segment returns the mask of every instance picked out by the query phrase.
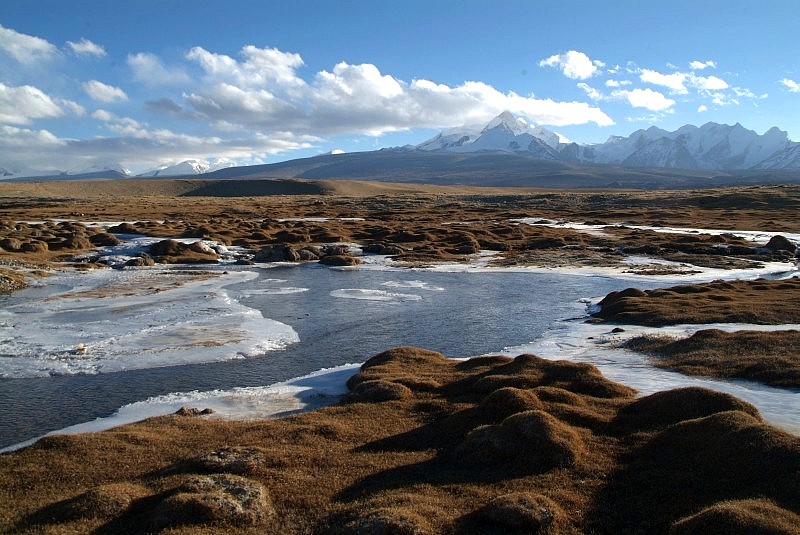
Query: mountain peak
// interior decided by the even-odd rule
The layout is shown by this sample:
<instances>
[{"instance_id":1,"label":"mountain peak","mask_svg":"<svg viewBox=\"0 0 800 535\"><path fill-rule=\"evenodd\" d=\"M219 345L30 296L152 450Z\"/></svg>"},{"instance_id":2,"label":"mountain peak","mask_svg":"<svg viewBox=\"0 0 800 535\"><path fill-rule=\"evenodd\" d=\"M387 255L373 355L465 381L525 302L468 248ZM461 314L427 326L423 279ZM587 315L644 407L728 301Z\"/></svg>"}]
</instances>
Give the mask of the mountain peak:
<instances>
[{"instance_id":1,"label":"mountain peak","mask_svg":"<svg viewBox=\"0 0 800 535\"><path fill-rule=\"evenodd\" d=\"M433 138L415 147L419 150L432 151L465 152L494 151L518 153L524 153L547 159L555 159L560 146L571 142L566 137L539 126L532 126L524 119L516 116L508 111L504 111L490 121L482 128L467 126L445 130Z\"/></svg>"}]
</instances>

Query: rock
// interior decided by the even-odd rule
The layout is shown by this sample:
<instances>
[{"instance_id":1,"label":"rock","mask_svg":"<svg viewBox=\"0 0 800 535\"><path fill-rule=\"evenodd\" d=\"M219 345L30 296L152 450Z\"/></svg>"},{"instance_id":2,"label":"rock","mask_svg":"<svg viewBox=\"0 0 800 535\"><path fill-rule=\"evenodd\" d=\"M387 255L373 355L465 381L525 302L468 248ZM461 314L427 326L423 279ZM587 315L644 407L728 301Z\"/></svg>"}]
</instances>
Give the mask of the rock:
<instances>
[{"instance_id":1,"label":"rock","mask_svg":"<svg viewBox=\"0 0 800 535\"><path fill-rule=\"evenodd\" d=\"M615 327L615 328L611 330L611 333L615 334L625 332L625 329L620 327Z\"/></svg>"},{"instance_id":2,"label":"rock","mask_svg":"<svg viewBox=\"0 0 800 535\"><path fill-rule=\"evenodd\" d=\"M299 259L302 261L316 261L320 258L317 250L310 248L305 248L298 251Z\"/></svg>"},{"instance_id":3,"label":"rock","mask_svg":"<svg viewBox=\"0 0 800 535\"><path fill-rule=\"evenodd\" d=\"M196 462L198 468L204 471L213 472L220 472L241 475L253 474L263 467L266 461L266 454L262 449L255 447L227 447L209 453L199 458Z\"/></svg>"},{"instance_id":4,"label":"rock","mask_svg":"<svg viewBox=\"0 0 800 535\"><path fill-rule=\"evenodd\" d=\"M768 242L764 248L774 251L786 251L793 254L797 251L797 246L791 241L785 237L781 235L774 235Z\"/></svg>"},{"instance_id":5,"label":"rock","mask_svg":"<svg viewBox=\"0 0 800 535\"><path fill-rule=\"evenodd\" d=\"M286 244L278 244L276 245L270 245L262 247L255 255L252 260L255 262L296 262L300 260L300 256L299 253Z\"/></svg>"},{"instance_id":6,"label":"rock","mask_svg":"<svg viewBox=\"0 0 800 535\"><path fill-rule=\"evenodd\" d=\"M173 526L211 523L244 527L262 525L266 523L275 513L270 493L260 483L246 478L225 474L191 477L171 495L165 498L152 512L151 523L157 529Z\"/></svg>"},{"instance_id":7,"label":"rock","mask_svg":"<svg viewBox=\"0 0 800 535\"><path fill-rule=\"evenodd\" d=\"M160 241L150 246L149 251L150 255L157 258L160 262L173 264L176 263L216 263L219 259L219 255L210 247L202 242L196 242L189 244L169 239Z\"/></svg>"},{"instance_id":8,"label":"rock","mask_svg":"<svg viewBox=\"0 0 800 535\"><path fill-rule=\"evenodd\" d=\"M11 252L15 252L20 251L22 247L22 243L19 239L13 238L5 238L0 241L0 248L6 251Z\"/></svg>"},{"instance_id":9,"label":"rock","mask_svg":"<svg viewBox=\"0 0 800 535\"><path fill-rule=\"evenodd\" d=\"M328 255L330 256L325 256L320 259L319 263L330 266L352 266L361 264L361 260L357 257L346 255Z\"/></svg>"},{"instance_id":10,"label":"rock","mask_svg":"<svg viewBox=\"0 0 800 535\"><path fill-rule=\"evenodd\" d=\"M204 415L213 414L214 411L210 408L206 408L202 410L195 408L182 407L173 414L180 416L197 416Z\"/></svg>"},{"instance_id":11,"label":"rock","mask_svg":"<svg viewBox=\"0 0 800 535\"><path fill-rule=\"evenodd\" d=\"M155 261L151 256L146 253L141 252L136 257L131 259L126 262L124 266L137 267L147 267L155 265Z\"/></svg>"}]
</instances>

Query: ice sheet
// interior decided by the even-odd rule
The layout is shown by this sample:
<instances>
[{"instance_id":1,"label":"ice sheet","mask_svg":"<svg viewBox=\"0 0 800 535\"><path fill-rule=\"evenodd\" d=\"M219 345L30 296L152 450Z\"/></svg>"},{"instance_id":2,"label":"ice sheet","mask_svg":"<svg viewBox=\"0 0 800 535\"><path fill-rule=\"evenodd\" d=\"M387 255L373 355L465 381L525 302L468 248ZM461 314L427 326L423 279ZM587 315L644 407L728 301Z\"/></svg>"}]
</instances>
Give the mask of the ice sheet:
<instances>
[{"instance_id":1,"label":"ice sheet","mask_svg":"<svg viewBox=\"0 0 800 535\"><path fill-rule=\"evenodd\" d=\"M258 277L257 273L250 271L192 271L150 268L138 270L98 270L57 274L47 280L47 286L29 299L24 291L16 294L12 303L0 310L0 377L28 377L73 374L91 374L251 357L282 348L299 340L297 333L288 325L264 317L258 310L242 305L231 297L224 287ZM77 350L79 344L84 344L85 351Z\"/></svg>"}]
</instances>

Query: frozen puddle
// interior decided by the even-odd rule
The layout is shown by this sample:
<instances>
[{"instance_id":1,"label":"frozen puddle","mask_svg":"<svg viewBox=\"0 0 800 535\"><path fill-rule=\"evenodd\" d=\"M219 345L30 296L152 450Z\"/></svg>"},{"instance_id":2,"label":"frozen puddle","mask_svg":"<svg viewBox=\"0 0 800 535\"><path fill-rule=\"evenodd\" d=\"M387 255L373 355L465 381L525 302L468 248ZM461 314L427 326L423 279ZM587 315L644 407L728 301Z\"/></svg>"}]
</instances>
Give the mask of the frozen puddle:
<instances>
[{"instance_id":1,"label":"frozen puddle","mask_svg":"<svg viewBox=\"0 0 800 535\"><path fill-rule=\"evenodd\" d=\"M622 325L624 332L617 334L611 332L615 325L582 323L585 318L558 321L546 336L536 342L504 349L501 354L515 356L524 353L531 353L543 358L586 362L594 365L608 378L635 388L642 396L665 390L693 386L703 387L727 393L756 405L765 420L796 434L800 434L800 391L776 388L745 380L728 380L686 375L673 371L657 368L649 364L645 355L617 347L623 340L642 334L653 334L686 337L701 329L744 330L765 330L798 329L798 325L765 326L761 325L723 324L684 325L656 328Z\"/></svg>"},{"instance_id":2,"label":"frozen puddle","mask_svg":"<svg viewBox=\"0 0 800 535\"><path fill-rule=\"evenodd\" d=\"M359 370L360 364L347 364L333 368L320 370L305 376L263 387L245 387L228 390L198 391L168 394L123 406L110 416L71 426L48 434L74 434L101 431L153 417L172 414L184 407L205 409L209 408L214 411L208 418L218 418L242 420L280 417L302 411L313 410L338 401L347 391L346 380ZM37 438L0 449L0 454L28 446L36 442Z\"/></svg>"},{"instance_id":3,"label":"frozen puddle","mask_svg":"<svg viewBox=\"0 0 800 535\"><path fill-rule=\"evenodd\" d=\"M263 317L259 311L240 304L225 291L226 286L256 278L258 273L243 271L233 272L141 269L137 270L100 270L59 274L47 279L45 285L16 293L0 311L0 377L11 378L116 372L126 370L199 363L255 356L299 341L297 333L288 325ZM79 344L85 344L85 353L76 350Z\"/></svg>"}]
</instances>

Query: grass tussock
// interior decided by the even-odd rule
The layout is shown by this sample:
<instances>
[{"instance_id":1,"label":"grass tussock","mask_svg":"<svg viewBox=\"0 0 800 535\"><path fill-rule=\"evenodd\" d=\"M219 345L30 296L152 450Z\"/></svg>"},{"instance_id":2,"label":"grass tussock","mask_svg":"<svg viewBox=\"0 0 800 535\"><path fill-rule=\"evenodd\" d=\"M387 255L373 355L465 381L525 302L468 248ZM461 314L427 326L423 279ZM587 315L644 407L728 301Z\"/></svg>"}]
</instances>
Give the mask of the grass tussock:
<instances>
[{"instance_id":1,"label":"grass tussock","mask_svg":"<svg viewBox=\"0 0 800 535\"><path fill-rule=\"evenodd\" d=\"M717 377L746 379L776 387L789 388L800 388L800 331L794 330L768 331L743 331L727 332L716 329L699 330L689 337L681 339L647 336L635 337L626 342L626 347L652 356L651 362L656 366L669 369L674 369L686 374Z\"/></svg>"},{"instance_id":2,"label":"grass tussock","mask_svg":"<svg viewBox=\"0 0 800 535\"><path fill-rule=\"evenodd\" d=\"M438 353L412 348L397 348L371 358L349 382L353 394L344 403L278 420L237 422L208 419L201 415L160 417L96 434L47 437L33 446L0 457L0 531L27 533L311 533L517 533L658 532L685 529L724 517L731 532L756 526L775 526L774 533L792 533L790 520L800 513L795 484L800 474L800 438L763 424L755 408L735 398L702 389L685 389L636 399L632 391L605 379L592 366L548 361L529 355L450 361ZM402 385L403 396L366 396L376 382L381 393ZM487 388L490 377L501 377L493 391ZM517 378L516 386L505 384L507 378Z\"/></svg>"},{"instance_id":3,"label":"grass tussock","mask_svg":"<svg viewBox=\"0 0 800 535\"><path fill-rule=\"evenodd\" d=\"M782 280L720 281L644 291L634 288L608 294L599 304L601 309L594 316L599 319L612 322L651 326L704 323L731 323L786 324L800 323L800 277Z\"/></svg>"}]
</instances>

